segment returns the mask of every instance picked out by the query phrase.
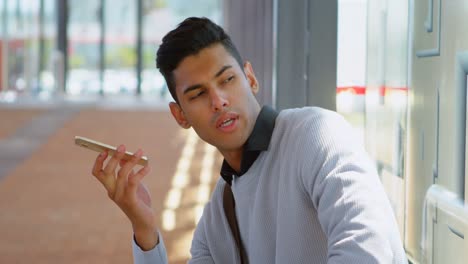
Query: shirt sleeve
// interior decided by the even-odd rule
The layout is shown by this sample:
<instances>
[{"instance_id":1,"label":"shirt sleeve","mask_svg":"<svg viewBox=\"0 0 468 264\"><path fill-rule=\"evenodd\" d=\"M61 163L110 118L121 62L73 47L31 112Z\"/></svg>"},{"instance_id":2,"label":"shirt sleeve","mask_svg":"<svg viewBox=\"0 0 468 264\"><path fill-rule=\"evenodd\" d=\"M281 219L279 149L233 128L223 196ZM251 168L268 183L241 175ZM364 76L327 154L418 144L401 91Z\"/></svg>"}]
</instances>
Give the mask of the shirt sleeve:
<instances>
[{"instance_id":1,"label":"shirt sleeve","mask_svg":"<svg viewBox=\"0 0 468 264\"><path fill-rule=\"evenodd\" d=\"M187 262L190 264L213 264L215 263L208 247L204 228L205 226L205 220L206 216L204 212L195 230L190 251L192 258ZM167 256L165 245L163 238L160 232L158 232L159 238L159 244L154 248L148 251L143 251L138 245L133 236L133 254L134 264L164 264L168 263ZM223 252L218 253L223 255Z\"/></svg>"},{"instance_id":2,"label":"shirt sleeve","mask_svg":"<svg viewBox=\"0 0 468 264\"><path fill-rule=\"evenodd\" d=\"M134 264L166 264L168 263L167 259L167 255L164 242L162 236L158 230L159 241L158 245L154 248L148 251L143 251L135 241L135 237L133 237L133 243L132 241L133 247L133 254Z\"/></svg>"},{"instance_id":3,"label":"shirt sleeve","mask_svg":"<svg viewBox=\"0 0 468 264\"><path fill-rule=\"evenodd\" d=\"M328 264L343 263L363 264L372 263L408 263L405 255L392 209L378 176L375 166L364 149L363 145L353 134L351 126L340 116L336 114L329 114L310 123L306 129L308 136L304 136L302 159L299 165L304 186L318 214L319 221L328 239Z\"/></svg>"}]
</instances>

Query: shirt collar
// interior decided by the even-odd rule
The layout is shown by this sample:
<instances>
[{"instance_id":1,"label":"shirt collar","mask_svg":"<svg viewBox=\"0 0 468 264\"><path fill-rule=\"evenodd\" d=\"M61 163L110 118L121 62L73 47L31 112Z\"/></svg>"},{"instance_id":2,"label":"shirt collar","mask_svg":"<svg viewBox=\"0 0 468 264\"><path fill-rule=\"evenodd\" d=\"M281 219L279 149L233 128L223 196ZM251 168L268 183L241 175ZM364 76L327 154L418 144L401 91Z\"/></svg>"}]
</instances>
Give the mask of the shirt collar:
<instances>
[{"instance_id":1,"label":"shirt collar","mask_svg":"<svg viewBox=\"0 0 468 264\"><path fill-rule=\"evenodd\" d=\"M241 163L241 169L239 174L224 160L221 169L221 175L225 181L230 185L232 180L232 175L241 176L246 173L258 157L261 152L267 150L269 145L274 128L275 124L276 118L278 114L274 109L268 106L263 106L258 116L251 134L247 140L244 146Z\"/></svg>"}]
</instances>

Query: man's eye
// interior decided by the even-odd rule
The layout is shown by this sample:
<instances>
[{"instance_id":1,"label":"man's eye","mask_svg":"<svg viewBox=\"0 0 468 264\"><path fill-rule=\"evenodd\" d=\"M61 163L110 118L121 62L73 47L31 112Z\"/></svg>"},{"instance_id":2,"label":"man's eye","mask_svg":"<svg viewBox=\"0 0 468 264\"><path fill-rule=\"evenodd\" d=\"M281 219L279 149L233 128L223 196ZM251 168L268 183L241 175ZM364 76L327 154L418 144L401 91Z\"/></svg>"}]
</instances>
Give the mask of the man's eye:
<instances>
[{"instance_id":1,"label":"man's eye","mask_svg":"<svg viewBox=\"0 0 468 264\"><path fill-rule=\"evenodd\" d=\"M234 76L232 76L228 77L228 78L224 80L224 83L227 83L233 80L234 78Z\"/></svg>"},{"instance_id":2,"label":"man's eye","mask_svg":"<svg viewBox=\"0 0 468 264\"><path fill-rule=\"evenodd\" d=\"M193 96L190 97L190 101L191 100L195 99L205 93L203 92L205 91L200 91L198 92Z\"/></svg>"}]
</instances>

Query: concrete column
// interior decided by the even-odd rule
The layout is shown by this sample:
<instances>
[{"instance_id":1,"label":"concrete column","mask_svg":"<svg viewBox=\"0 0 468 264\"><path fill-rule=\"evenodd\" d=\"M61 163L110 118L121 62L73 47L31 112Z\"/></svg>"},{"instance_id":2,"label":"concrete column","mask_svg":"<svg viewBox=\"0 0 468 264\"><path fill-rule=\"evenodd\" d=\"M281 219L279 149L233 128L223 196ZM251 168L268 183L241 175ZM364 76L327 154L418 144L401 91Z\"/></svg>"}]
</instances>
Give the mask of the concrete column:
<instances>
[{"instance_id":1,"label":"concrete column","mask_svg":"<svg viewBox=\"0 0 468 264\"><path fill-rule=\"evenodd\" d=\"M336 83L337 39L337 17L338 13L337 0L330 1L316 0L278 0L277 41L276 101L277 109L306 106L319 106L336 111Z\"/></svg>"}]
</instances>

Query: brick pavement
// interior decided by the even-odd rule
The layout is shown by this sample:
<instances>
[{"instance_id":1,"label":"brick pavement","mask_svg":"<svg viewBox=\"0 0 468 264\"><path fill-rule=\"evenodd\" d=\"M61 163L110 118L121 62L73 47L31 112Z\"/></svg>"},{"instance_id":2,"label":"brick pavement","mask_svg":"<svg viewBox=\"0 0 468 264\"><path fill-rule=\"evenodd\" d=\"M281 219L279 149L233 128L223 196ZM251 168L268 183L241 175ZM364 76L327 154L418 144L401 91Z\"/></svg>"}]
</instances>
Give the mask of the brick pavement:
<instances>
[{"instance_id":1,"label":"brick pavement","mask_svg":"<svg viewBox=\"0 0 468 264\"><path fill-rule=\"evenodd\" d=\"M0 139L5 138L9 136L14 133L17 129L29 121L41 114L47 110L41 109L0 109Z\"/></svg>"},{"instance_id":2,"label":"brick pavement","mask_svg":"<svg viewBox=\"0 0 468 264\"><path fill-rule=\"evenodd\" d=\"M115 145L125 143L131 152L141 147L149 157L154 171L144 179L152 195L153 206L158 214L162 213L167 193L170 188L178 159L186 140L186 131L179 128L168 112L83 109L80 113L70 119L27 158L0 180L0 263L131 263L131 227L123 213L108 198L102 186L91 176L90 171L96 154L74 146L73 139L76 134ZM185 263L188 255L187 251L195 223L192 219L194 193L197 187L200 170L200 155L196 155L189 172L190 178L189 184L184 188L181 205L175 210L179 217L175 229L171 231L162 230L167 245L170 263ZM216 178L220 163L220 158L218 154L212 171ZM202 153L204 143L197 142L195 153ZM34 118L35 113L24 114L23 123ZM162 227L162 217L158 218L158 226ZM0 116L5 116L3 110L0 110Z\"/></svg>"}]
</instances>

